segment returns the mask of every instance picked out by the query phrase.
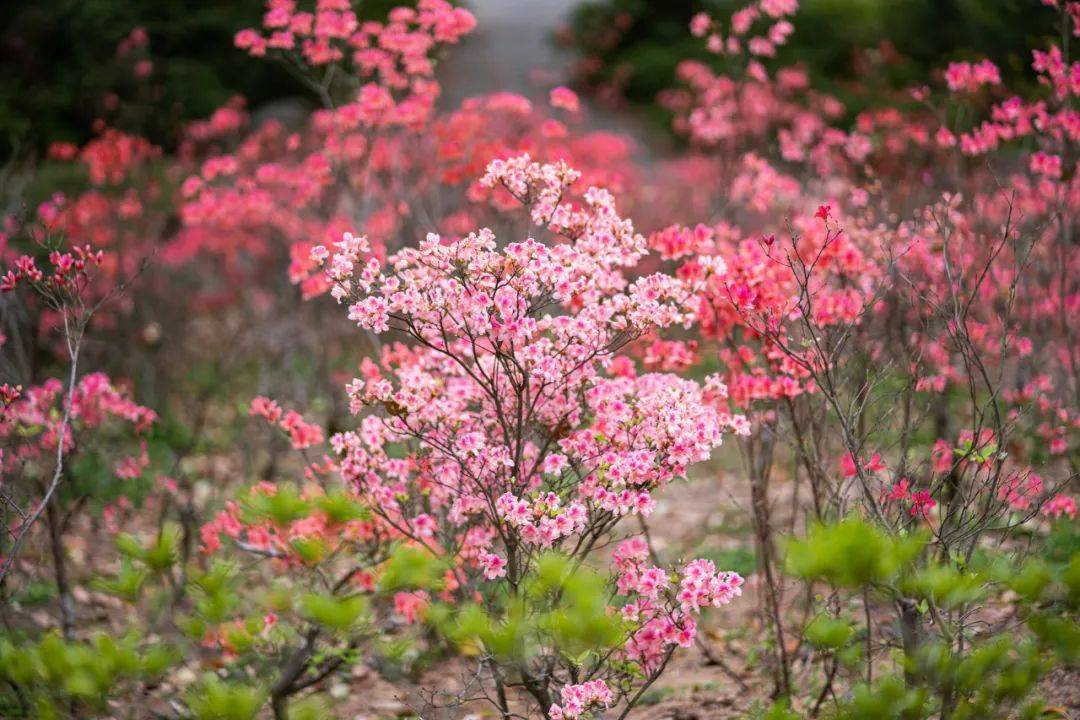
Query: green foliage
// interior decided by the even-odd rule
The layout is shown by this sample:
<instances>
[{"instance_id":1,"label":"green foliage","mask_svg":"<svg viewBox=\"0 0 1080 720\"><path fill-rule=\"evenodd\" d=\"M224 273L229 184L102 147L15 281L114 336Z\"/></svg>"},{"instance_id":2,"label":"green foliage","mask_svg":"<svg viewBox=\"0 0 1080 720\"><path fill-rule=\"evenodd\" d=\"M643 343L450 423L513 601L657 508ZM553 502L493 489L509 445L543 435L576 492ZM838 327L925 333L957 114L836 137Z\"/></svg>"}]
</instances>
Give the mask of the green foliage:
<instances>
[{"instance_id":1,"label":"green foliage","mask_svg":"<svg viewBox=\"0 0 1080 720\"><path fill-rule=\"evenodd\" d=\"M790 709L786 702L782 702L775 705L766 713L762 716L762 720L796 720L797 716Z\"/></svg>"},{"instance_id":2,"label":"green foliage","mask_svg":"<svg viewBox=\"0 0 1080 720\"><path fill-rule=\"evenodd\" d=\"M255 523L268 520L278 527L285 527L298 520L304 519L311 514L312 506L310 502L302 498L299 489L292 483L282 483L275 486L275 491L272 495L257 489L252 489L241 500L244 510L244 522Z\"/></svg>"},{"instance_id":3,"label":"green foliage","mask_svg":"<svg viewBox=\"0 0 1080 720\"><path fill-rule=\"evenodd\" d=\"M19 588L15 596L16 601L21 604L29 606L42 605L53 599L56 595L56 588L55 583L50 583L34 581L26 582L23 587Z\"/></svg>"},{"instance_id":4,"label":"green foliage","mask_svg":"<svg viewBox=\"0 0 1080 720\"><path fill-rule=\"evenodd\" d=\"M212 675L206 675L198 685L189 692L186 699L188 707L197 720L252 720L266 701L267 695L265 690L255 685L224 681Z\"/></svg>"},{"instance_id":5,"label":"green foliage","mask_svg":"<svg viewBox=\"0 0 1080 720\"><path fill-rule=\"evenodd\" d=\"M312 566L316 565L323 561L328 556L330 549L324 541L318 537L312 537L308 538L300 537L290 541L290 545L296 552L305 565Z\"/></svg>"},{"instance_id":6,"label":"green foliage","mask_svg":"<svg viewBox=\"0 0 1080 720\"><path fill-rule=\"evenodd\" d=\"M785 699L774 704L767 709L757 708L751 711L748 717L754 720L800 720L800 716L791 710L789 701Z\"/></svg>"},{"instance_id":7,"label":"green foliage","mask_svg":"<svg viewBox=\"0 0 1080 720\"><path fill-rule=\"evenodd\" d=\"M936 687L942 697L947 692L956 696L957 702L953 712L954 717L972 720L979 718L1005 717L1034 690L1036 684L1049 667L1038 644L1028 642L1018 642L1013 638L999 636L973 646L969 652L958 655L942 643L931 643L921 649L913 662L930 687Z\"/></svg>"},{"instance_id":8,"label":"green foliage","mask_svg":"<svg viewBox=\"0 0 1080 720\"><path fill-rule=\"evenodd\" d=\"M942 607L953 608L973 601L980 597L982 591L980 578L960 571L953 566L941 564L932 564L915 570L898 584L907 595L933 602Z\"/></svg>"},{"instance_id":9,"label":"green foliage","mask_svg":"<svg viewBox=\"0 0 1080 720\"><path fill-rule=\"evenodd\" d=\"M316 505L325 515L330 524L340 524L355 520L367 519L371 514L369 509L356 500L354 496L343 490L339 489L328 493L316 500Z\"/></svg>"},{"instance_id":10,"label":"green foliage","mask_svg":"<svg viewBox=\"0 0 1080 720\"><path fill-rule=\"evenodd\" d=\"M115 576L108 578L95 578L92 583L92 587L99 591L115 596L131 604L136 603L141 597L143 588L149 573L144 569L136 566L129 558L125 557L121 562L121 568Z\"/></svg>"},{"instance_id":11,"label":"green foliage","mask_svg":"<svg viewBox=\"0 0 1080 720\"><path fill-rule=\"evenodd\" d=\"M920 616L933 621L908 632L922 639L904 645L899 661L906 677L884 676L871 685L856 682L833 706L830 717L846 720L877 718L920 720L941 714L966 720L978 718L1036 717L1041 705L1029 697L1055 660L1068 663L1077 661L1080 635L1074 612L1080 588L1080 551L1065 561L1058 555L1052 563L1034 556L1021 563L1000 550L985 547L970 563L955 553L946 558L939 552L923 552L929 541L925 535L893 535L872 523L851 517L832 524L811 526L805 538L787 543L786 567L789 573L809 581L828 583L838 593L833 597L843 608L846 595L869 603L870 591L887 598L899 598L919 612L907 623L922 623ZM956 620L992 593L1009 590L1019 617L1026 618L1029 634L1018 637L992 634L983 638L970 634L959 644L955 635L966 631ZM854 618L823 613L804 628L804 639L833 657L840 666L855 671L859 660L875 662L861 656L860 646L852 642L859 630ZM770 712L792 717L787 706L775 706Z\"/></svg>"},{"instance_id":12,"label":"green foliage","mask_svg":"<svg viewBox=\"0 0 1080 720\"><path fill-rule=\"evenodd\" d=\"M195 606L198 616L211 623L218 623L226 620L239 604L239 597L235 588L237 580L235 569L229 564L216 560L206 571L192 573L191 585L196 601Z\"/></svg>"},{"instance_id":13,"label":"green foliage","mask_svg":"<svg viewBox=\"0 0 1080 720\"><path fill-rule=\"evenodd\" d=\"M290 720L324 720L331 717L331 705L328 699L322 695L312 695L307 697L298 699L289 705L289 716Z\"/></svg>"},{"instance_id":14,"label":"green foliage","mask_svg":"<svg viewBox=\"0 0 1080 720\"><path fill-rule=\"evenodd\" d=\"M392 592L404 589L413 590L417 589L438 590L442 588L446 564L430 552L420 547L401 544L394 548L391 556L383 566L379 584L381 591Z\"/></svg>"},{"instance_id":15,"label":"green foliage","mask_svg":"<svg viewBox=\"0 0 1080 720\"><path fill-rule=\"evenodd\" d=\"M300 603L302 614L311 621L337 631L346 631L358 624L366 615L368 608L368 602L366 598L358 595L340 598L332 595L310 593L303 596Z\"/></svg>"},{"instance_id":16,"label":"green foliage","mask_svg":"<svg viewBox=\"0 0 1080 720\"><path fill-rule=\"evenodd\" d=\"M883 679L870 686L862 684L856 686L849 701L842 703L835 713L836 720L914 720L927 717L929 710L928 692L919 688L909 688L900 677L891 676Z\"/></svg>"},{"instance_id":17,"label":"green foliage","mask_svg":"<svg viewBox=\"0 0 1080 720\"><path fill-rule=\"evenodd\" d=\"M0 144L19 136L39 147L54 139L86 140L92 120L105 112L104 95L114 91L122 100L119 110L109 119L123 128L146 130L157 143L173 141L180 121L205 116L238 92L258 101L299 93L299 85L287 79L284 85L274 69L232 48L232 36L239 28L257 24L262 10L260 2L219 3L208 0L166 0L149 4L135 0L104 0L89 3L73 0L39 3L32 0L12 0L0 9L0 36L5 47L14 49L0 60L3 78L0 82ZM147 82L137 81L133 74L134 58L117 57L116 45L137 26L147 27L156 68ZM161 111L149 114L146 107L152 100Z\"/></svg>"},{"instance_id":18,"label":"green foliage","mask_svg":"<svg viewBox=\"0 0 1080 720\"><path fill-rule=\"evenodd\" d=\"M895 104L897 95L892 90L914 86L953 60L988 57L1001 67L1005 80L1011 84L1031 83L1029 47L1041 45L1040 38L1056 35L1054 12L1033 9L1022 0L897 0L893 2L868 2L864 0L803 0L793 22L797 28L786 46L779 49L777 64L800 64L808 69L813 87L835 94L856 113L865 107ZM675 69L681 60L692 59L721 67L725 60L705 51L703 40L691 37L687 27L693 14L703 10L725 21L733 11L747 4L733 0L688 0L660 3L637 0L593 0L577 5L572 21L581 54L600 58L605 65L597 79L618 82L630 101L655 114L657 93L675 84ZM871 78L857 78L857 68L878 55L883 43L903 56L882 64ZM627 30L616 35L612 31L619 17L633 18Z\"/></svg>"},{"instance_id":19,"label":"green foliage","mask_svg":"<svg viewBox=\"0 0 1080 720\"><path fill-rule=\"evenodd\" d=\"M819 616L810 623L804 632L806 639L818 647L835 650L845 646L855 634L854 628L850 620L839 618L831 618L824 616Z\"/></svg>"},{"instance_id":20,"label":"green foliage","mask_svg":"<svg viewBox=\"0 0 1080 720\"><path fill-rule=\"evenodd\" d=\"M1075 611L1080 608L1080 549L1072 555L1070 560L1061 573L1062 582L1065 589L1065 595L1064 599L1069 608Z\"/></svg>"},{"instance_id":21,"label":"green foliage","mask_svg":"<svg viewBox=\"0 0 1080 720\"><path fill-rule=\"evenodd\" d=\"M1057 617L1048 613L1042 613L1031 616L1027 624L1043 645L1054 652L1066 663L1075 664L1080 661L1080 627L1075 620L1067 617Z\"/></svg>"},{"instance_id":22,"label":"green foliage","mask_svg":"<svg viewBox=\"0 0 1080 720\"><path fill-rule=\"evenodd\" d=\"M617 645L625 636L621 621L607 613L607 591L605 581L596 573L578 569L565 578L560 591L544 586L527 588L526 598L543 608L546 599L550 602L551 610L540 616L538 624L551 636L566 655L582 664L582 656L591 652Z\"/></svg>"},{"instance_id":23,"label":"green foliage","mask_svg":"<svg viewBox=\"0 0 1080 720\"><path fill-rule=\"evenodd\" d=\"M374 665L383 677L393 680L415 672L422 668L432 655L426 652L416 634L408 632L397 636L372 636L368 649Z\"/></svg>"},{"instance_id":24,"label":"green foliage","mask_svg":"<svg viewBox=\"0 0 1080 720\"><path fill-rule=\"evenodd\" d=\"M174 524L167 524L153 541L144 547L135 537L127 533L120 533L115 540L117 548L126 559L140 561L150 572L163 572L174 566L178 559L178 549L182 530Z\"/></svg>"},{"instance_id":25,"label":"green foliage","mask_svg":"<svg viewBox=\"0 0 1080 720\"><path fill-rule=\"evenodd\" d=\"M110 433L102 431L105 443L101 448L87 448L74 455L69 468L68 480L61 489L61 496L66 502L83 497L90 497L96 505L102 505L114 502L122 497L132 502L136 506L141 506L150 488L150 484L144 476L133 479L124 479L117 477L115 470L115 454L117 446L124 447L131 439L126 434L110 438Z\"/></svg>"},{"instance_id":26,"label":"green foliage","mask_svg":"<svg viewBox=\"0 0 1080 720\"><path fill-rule=\"evenodd\" d=\"M855 518L848 518L834 524L813 526L805 539L791 541L787 544L786 566L789 573L799 578L824 580L837 587L854 589L895 579L901 570L910 565L926 543L925 535L917 534L906 537L894 538L880 528Z\"/></svg>"},{"instance_id":27,"label":"green foliage","mask_svg":"<svg viewBox=\"0 0 1080 720\"><path fill-rule=\"evenodd\" d=\"M1080 662L1080 629L1075 614L1080 598L1080 550L1063 559L1059 546L1045 558L1035 556L1020 560L998 547L986 547L969 562L956 554L945 559L940 552L922 552L928 541L925 535L894 536L867 521L851 517L833 524L811 526L805 538L788 543L786 565L791 574L810 581L828 583L836 592L832 600L841 608L857 597L865 604L873 594L890 599L899 598L917 612L905 622L923 624L909 632L919 639L904 644L895 667L904 671L904 676L884 675L871 685L857 681L838 697L827 716L841 720L922 720L946 714L954 720L1037 718L1043 705L1031 697L1041 679L1055 664ZM835 611L818 616L804 628L804 638L860 678L859 661L875 662L862 656L857 619ZM1028 632L1014 626L1009 633L973 633L962 624L965 617L993 594L1012 603L1015 616L1025 621ZM769 711L783 718L801 717L779 704Z\"/></svg>"},{"instance_id":28,"label":"green foliage","mask_svg":"<svg viewBox=\"0 0 1080 720\"><path fill-rule=\"evenodd\" d=\"M79 706L86 717L104 712L106 701L121 690L126 683L152 681L161 676L179 660L179 654L172 646L156 643L143 649L139 636L132 633L117 639L101 632L84 641L68 641L52 632L35 642L0 638L0 678L7 686L17 689L21 698L31 698L37 713L43 717L61 717L57 708Z\"/></svg>"},{"instance_id":29,"label":"green foliage","mask_svg":"<svg viewBox=\"0 0 1080 720\"><path fill-rule=\"evenodd\" d=\"M1043 557L1050 565L1064 565L1080 551L1080 524L1067 519L1059 519L1052 524L1050 533L1046 537L1042 552Z\"/></svg>"},{"instance_id":30,"label":"green foliage","mask_svg":"<svg viewBox=\"0 0 1080 720\"><path fill-rule=\"evenodd\" d=\"M1050 569L1041 560L1033 559L1024 564L1018 571L1010 576L1007 581L1009 587L1018 594L1022 601L1029 604L1038 602L1042 598L1052 579Z\"/></svg>"},{"instance_id":31,"label":"green foliage","mask_svg":"<svg viewBox=\"0 0 1080 720\"><path fill-rule=\"evenodd\" d=\"M482 649L504 660L521 660L532 656L541 647L554 647L570 662L579 666L621 644L626 636L621 619L608 613L606 607L609 597L605 581L600 575L588 569L575 567L566 556L550 553L539 558L532 573L524 579L519 593L494 597L486 605L470 604L456 610L446 606L436 606L429 611L429 619L442 634L457 644Z\"/></svg>"},{"instance_id":32,"label":"green foliage","mask_svg":"<svg viewBox=\"0 0 1080 720\"><path fill-rule=\"evenodd\" d=\"M519 600L507 604L495 611L489 611L479 605L471 604L464 606L454 619L441 628L450 639L462 645L473 644L503 660L527 657L533 648L526 646L526 641L531 639L535 643L535 636L529 632L538 630L527 621L525 603ZM435 614L434 618L437 622L441 618Z\"/></svg>"}]
</instances>

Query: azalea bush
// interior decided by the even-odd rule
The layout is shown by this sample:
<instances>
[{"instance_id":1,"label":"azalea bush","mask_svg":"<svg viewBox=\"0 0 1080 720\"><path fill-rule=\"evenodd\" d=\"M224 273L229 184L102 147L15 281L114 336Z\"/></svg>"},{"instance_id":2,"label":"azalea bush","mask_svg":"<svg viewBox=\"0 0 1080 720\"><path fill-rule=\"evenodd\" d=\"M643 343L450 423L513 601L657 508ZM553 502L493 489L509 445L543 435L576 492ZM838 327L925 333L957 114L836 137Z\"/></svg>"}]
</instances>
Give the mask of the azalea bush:
<instances>
[{"instance_id":1,"label":"azalea bush","mask_svg":"<svg viewBox=\"0 0 1080 720\"><path fill-rule=\"evenodd\" d=\"M332 252L320 246L313 250L334 284L330 293L348 306L348 317L375 334L396 329L415 343L385 348L381 367L372 362L347 388L355 410L374 405L358 432L335 436L343 474L391 529L432 551L455 559L454 585L466 598L494 580L517 601L546 549L562 550L575 566L588 562L597 545L610 542L621 517L651 512L654 493L684 475L689 464L706 459L725 431L747 431L743 419L723 411L724 387L716 382L702 386L669 374L637 374L631 364L618 363L617 350L651 330L689 321L690 286L670 276L653 274L630 281L624 273L644 256L644 238L616 213L610 193L591 187L580 210L560 202L578 174L564 165L540 165L523 156L490 164L483 184L498 186L524 204L538 231L553 234L551 245L528 239L499 248L493 232L485 229L449 243L434 235L390 258L384 271L376 261L362 262L367 241L347 234ZM567 658L567 649L540 644L526 663L500 669L497 654L489 669L501 711L508 713L504 684L520 681L545 714L565 712L552 700L557 689L569 698L579 677L591 678L604 706L616 704L624 693L632 705L634 680L650 685L677 645L689 646L696 632L693 616L702 606L727 604L738 592L743 579L703 561L688 564L675 582L667 570L648 564L639 544L628 541L617 550L620 561L611 593L630 600L619 610L629 622L625 646L576 647L585 654ZM385 453L392 442L404 446L393 462ZM393 463L397 470L385 477L373 469ZM622 692L610 695L609 678L616 678ZM616 670L613 657L627 663Z\"/></svg>"},{"instance_id":2,"label":"azalea bush","mask_svg":"<svg viewBox=\"0 0 1080 720\"><path fill-rule=\"evenodd\" d=\"M973 561L993 548L1003 562L1021 563L1032 549L1007 540L1015 534L1044 539L1057 518L1075 519L1075 500L1065 491L1075 483L1071 350L1035 356L1033 347L1056 347L1034 316L1064 312L1074 294L1068 270L1075 214L1072 180L1056 167L1075 141L1061 123L1072 117L1068 64L1057 46L1034 51L1033 69L1049 92L1046 99L989 99L1003 80L993 62L954 62L944 71L944 88L917 87L910 94L926 108L906 116L895 110L866 111L846 130L829 120L843 109L834 99L806 92L806 76L796 69L767 70L765 63L790 34L793 3L760 3L741 8L727 20L698 15L690 28L733 69L724 75L690 62L681 70L690 87L671 94L679 128L704 150L699 163L731 178L731 195L746 204L721 206L719 224L669 227L651 238L684 277L699 275L700 257L728 257L729 273L700 294L702 325L724 367L732 399L758 429L741 448L750 489L758 562L765 588L760 612L772 631L770 647L774 694L788 696L794 691L793 658L820 625L806 624L817 612L833 617L848 601L861 604L866 620L862 660L867 684L889 649L899 648L906 686L926 691L924 713L984 715L1001 697L976 699L916 668L931 645L945 674L968 661L985 620L990 579ZM869 520L886 541L924 534L920 548L902 561L917 578L893 584L891 614L880 604L885 578L863 582L863 598L832 595L805 604L808 613L796 620L783 611L802 590L785 579L779 537L812 522L842 534L852 513ZM796 481L805 481L805 500L783 531L773 501L780 443L789 437ZM882 182L901 182L908 168L894 160L899 153L926 157L921 187L892 192ZM815 716L833 693L840 656L826 653L820 671L823 690L805 706ZM819 549L822 556L850 555L870 537ZM1018 703L1033 686L1040 661L1033 660L1029 680L1013 688ZM1075 5L1059 8L1063 32L1075 32ZM891 615L900 637L884 637L871 626ZM776 158L761 151L762 136L775 136ZM995 152L1001 157L979 168L969 160ZM795 572L811 593L816 573ZM915 711L897 706L879 713L899 717ZM1005 152L1007 143L1024 143L1017 158ZM781 228L769 214L788 216ZM752 122L742 110L753 102ZM822 203L805 197L819 191Z\"/></svg>"},{"instance_id":3,"label":"azalea bush","mask_svg":"<svg viewBox=\"0 0 1080 720\"><path fill-rule=\"evenodd\" d=\"M634 717L702 658L739 689L741 709L766 717L915 718L1038 717L1049 675L1075 678L1080 368L1072 319L1080 293L1075 234L1078 70L1064 41L1080 32L1080 4L1048 2L1039 11L1062 32L1032 50L1031 80L1008 90L1010 76L987 59L957 59L892 102L852 113L781 52L800 27L795 0L759 0L687 19L683 41L700 45L660 97L685 145L645 165L627 136L591 129L585 100L565 86L546 87L539 101L501 91L441 107L438 62L477 25L468 10L429 0L370 19L344 0L270 1L258 27L236 28L235 49L289 73L320 102L307 117L263 120L239 97L186 128L174 154L102 120L88 144L56 143L25 185L5 182L0 383L0 598L0 708L5 715L71 717L293 718L346 716L366 701L353 683L376 676L400 683L401 711L432 718L477 712L558 719ZM723 522L671 523L691 504L723 512ZM146 32L134 29L123 49L153 55Z\"/></svg>"}]
</instances>

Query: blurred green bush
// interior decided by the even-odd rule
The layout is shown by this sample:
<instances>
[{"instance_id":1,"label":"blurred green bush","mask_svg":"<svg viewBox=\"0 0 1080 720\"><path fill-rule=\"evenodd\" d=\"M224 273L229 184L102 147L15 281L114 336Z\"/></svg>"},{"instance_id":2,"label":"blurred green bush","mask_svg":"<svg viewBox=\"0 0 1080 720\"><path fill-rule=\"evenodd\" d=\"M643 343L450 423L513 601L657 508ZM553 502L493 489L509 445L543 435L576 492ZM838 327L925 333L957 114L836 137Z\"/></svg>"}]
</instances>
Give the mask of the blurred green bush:
<instances>
[{"instance_id":1,"label":"blurred green bush","mask_svg":"<svg viewBox=\"0 0 1080 720\"><path fill-rule=\"evenodd\" d=\"M109 113L105 99L108 92L118 95L117 112L142 112L144 116L108 118L119 126L139 124L153 142L169 144L182 121L206 115L237 92L256 103L299 92L298 87L281 81L281 73L271 66L248 57L233 48L232 38L237 29L259 23L263 5L257 0L157 0L151 3L140 0L11 0L0 7L0 142L9 150L15 145L42 150L52 140L84 141L92 135L92 121ZM153 61L153 72L143 82L134 76L134 57L118 57L117 45L137 27L145 27L150 39L149 53L142 56Z\"/></svg>"}]
</instances>

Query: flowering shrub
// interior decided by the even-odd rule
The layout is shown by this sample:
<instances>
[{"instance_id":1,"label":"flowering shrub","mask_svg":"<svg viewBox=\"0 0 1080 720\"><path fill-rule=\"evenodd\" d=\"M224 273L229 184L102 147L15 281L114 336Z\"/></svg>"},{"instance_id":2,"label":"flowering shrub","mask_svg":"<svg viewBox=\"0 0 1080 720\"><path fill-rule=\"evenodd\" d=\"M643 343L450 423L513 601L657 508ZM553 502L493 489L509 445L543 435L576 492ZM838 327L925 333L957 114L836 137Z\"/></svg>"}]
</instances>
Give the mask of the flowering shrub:
<instances>
[{"instance_id":1,"label":"flowering shrub","mask_svg":"<svg viewBox=\"0 0 1080 720\"><path fill-rule=\"evenodd\" d=\"M29 254L19 257L0 283L5 294L27 285L31 295L59 317L69 366L66 383L54 377L30 389L5 383L0 390L0 471L4 480L4 557L0 569L0 581L6 580L28 535L43 515L47 523L62 631L70 639L75 623L63 538L73 512L91 497L97 502L129 501L141 494L131 486L149 463L144 442L136 455L125 454L126 445L149 429L157 414L133 402L112 386L107 376L98 372L76 379L84 333L98 305L89 294L90 281L105 255L86 246L67 251L46 237L41 241L48 252L48 268L42 270Z\"/></svg>"},{"instance_id":2,"label":"flowering shrub","mask_svg":"<svg viewBox=\"0 0 1080 720\"><path fill-rule=\"evenodd\" d=\"M145 441L140 441L156 418L154 412L127 399L103 374L95 373L83 376L70 392L56 378L27 390L10 390L0 417L5 503L15 511L15 522L4 525L12 544L5 547L3 571L6 576L18 556L19 550L38 517L43 514L54 564L54 576L64 634L70 636L76 623L63 537L74 513L89 500L108 516L113 504L128 505L146 494L145 483L139 482L149 462Z\"/></svg>"},{"instance_id":3,"label":"flowering shrub","mask_svg":"<svg viewBox=\"0 0 1080 720\"><path fill-rule=\"evenodd\" d=\"M504 717L623 718L647 701L680 650L696 646L741 685L744 676L712 651L703 613L747 594L761 620L748 634L778 703L769 717L955 717L1035 717L1034 686L1052 665L1075 662L1076 508L1080 383L1074 322L1080 278L1075 241L1078 65L1055 43L1033 53L1042 95L1015 95L990 60L953 61L896 107L870 107L851 118L838 100L813 89L803 68L775 66L797 23L796 1L754 0L725 17L695 16L688 30L719 63L684 63L663 101L689 146L674 158L638 168L628 138L585 129L586 100L567 87L545 85L546 103L498 92L439 109L436 59L475 26L468 11L431 0L367 21L346 1L269 2L260 30L239 30L236 46L291 67L322 103L304 122L255 121L239 98L188 129L174 158L133 133L105 127L86 146L54 145L53 158L85 175L85 188L40 203L32 221L5 219L0 420L3 536L0 586L16 620L0 642L3 713L106 715L136 696L173 715L198 718L325 717L356 666L412 669L444 660L473 666L458 687L439 682L407 697L419 716L486 704ZM653 541L655 512L734 445L743 469L722 476L724 491L746 495L755 571L749 583L725 561ZM94 608L111 615L126 608L122 642L97 636ZM58 636L32 607L34 591L56 606ZM1079 3L1055 5L1063 32L1076 34Z\"/></svg>"},{"instance_id":4,"label":"flowering shrub","mask_svg":"<svg viewBox=\"0 0 1080 720\"><path fill-rule=\"evenodd\" d=\"M343 477L392 531L451 561L454 590L467 598L492 581L504 582L516 597L544 551L557 548L579 566L614 532L621 517L652 512L654 493L684 475L689 464L706 459L725 431L747 431L743 419L727 413L722 385L702 386L669 374L638 374L616 351L651 330L691 322L692 285L660 273L632 280L624 273L645 255L645 240L617 212L607 191L589 188L580 208L562 202L578 174L564 164L540 165L525 156L491 163L482 183L500 187L523 204L536 227L562 240L548 245L529 238L500 248L487 228L449 242L435 235L390 257L385 270L374 260L363 261L369 247L365 238L348 235L331 250L317 246L312 257L325 265L333 296L348 307L348 318L372 332L400 331L415 344L385 347L380 364L365 362L363 375L347 386L354 413L372 407L358 430L333 437ZM669 589L666 570L641 567L640 545L626 551L618 576L619 593L641 596L621 610L630 624L622 656L638 671L616 670L598 656L587 673L608 681L617 676L629 708L641 695L629 692L636 676L650 684L676 646L689 646L695 634L692 616L704 605L722 605L738 593L742 579L699 562L684 568L679 590ZM489 667L497 698L504 698L505 673L514 671L544 713L555 714L552 692L582 670L568 665L566 681L556 671L563 659L557 647L546 647L520 667ZM387 452L392 445L402 445L406 454Z\"/></svg>"},{"instance_id":5,"label":"flowering shrub","mask_svg":"<svg viewBox=\"0 0 1080 720\"><path fill-rule=\"evenodd\" d=\"M771 649L775 692L792 693L790 633L811 637L815 627L784 616L792 586L781 577L772 504L773 461L780 438L793 438L792 453L808 483L807 515L830 528L853 512L874 522L870 531L888 539L927 531L930 544L896 562L919 579L894 578L892 597L909 687L925 693L918 706L948 716L985 716L998 697L938 682L932 672L952 673L992 650L970 646L974 616L984 609L988 596L969 590L985 581L971 561L1017 527L1045 535L1053 517L1068 513L1074 503L1059 492L1075 481L1067 428L1070 400L1040 402L1044 411L1028 412L1037 387L1073 387L1070 350L1035 359L1032 314L1058 318L1073 293L1061 268L1075 214L1074 181L1058 174L1055 159L1074 141L1061 123L1074 114L1055 105L1071 96L1059 50L1035 51L1033 66L1052 96L1030 104L1017 96L989 107L993 120L957 127L929 87L911 93L930 110L907 117L884 110L859 116L851 133L829 127L842 110L758 101L754 106L776 110L776 117L740 125L743 92L774 92L773 81L759 58L769 56L764 41L727 77L697 67L690 75L693 93L672 95L683 111L676 124L710 150L717 173L736 171L729 194L745 204L718 210L723 220L698 227L672 226L649 237L680 278L697 279L717 254L727 261L728 273L703 284L699 293L700 327L721 361L733 405L747 413L756 432L741 447L750 479L758 563L765 586L761 612L774 631ZM918 148L930 158L984 155L1019 137L1031 139L1030 157L1003 178L966 165L963 173L924 171L925 195L894 193L861 179L893 174L892 156ZM805 707L814 716L833 690L840 668L862 666L863 679L881 662L872 619L885 611L872 594L863 594L865 651L840 643L822 655L825 690ZM735 55L758 17L781 17L795 8L754 3L734 14L729 31L705 15L695 19L691 31L709 37L710 51ZM952 64L945 73L945 105L982 108L983 95L1002 84L992 62ZM775 135L777 157L761 157L756 133ZM924 676L910 669L933 651L941 664ZM814 557L851 559L851 552L837 546L821 547ZM1032 678L1047 645L1030 646ZM811 586L821 575L796 568L795 574ZM799 182L800 165L825 179ZM902 219L885 207L911 208L911 219ZM829 605L809 604L811 611L835 616ZM876 134L886 127L901 129L906 137ZM1071 10L1063 7L1062 24L1072 31ZM780 211L788 216L783 231L774 220ZM890 582L879 577L864 584L880 587ZM781 68L774 82L794 77ZM1045 411L1057 416L1049 422L1036 417Z\"/></svg>"}]
</instances>

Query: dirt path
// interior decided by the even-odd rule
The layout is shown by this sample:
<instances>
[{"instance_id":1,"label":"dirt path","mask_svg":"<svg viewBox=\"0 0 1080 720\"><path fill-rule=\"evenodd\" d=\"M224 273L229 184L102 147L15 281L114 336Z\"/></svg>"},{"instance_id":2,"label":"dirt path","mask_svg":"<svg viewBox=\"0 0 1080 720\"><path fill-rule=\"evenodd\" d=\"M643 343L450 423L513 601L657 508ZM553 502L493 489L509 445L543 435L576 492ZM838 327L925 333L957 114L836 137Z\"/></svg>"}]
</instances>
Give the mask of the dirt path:
<instances>
[{"instance_id":1,"label":"dirt path","mask_svg":"<svg viewBox=\"0 0 1080 720\"><path fill-rule=\"evenodd\" d=\"M574 59L572 52L555 44L552 38L560 26L568 22L572 11L581 0L469 0L467 6L477 19L477 27L460 45L451 49L437 71L444 90L439 104L444 108L453 108L467 97L501 91L515 92L538 102L546 102L546 93L554 86L568 83L569 69ZM660 138L634 115L597 104L588 97L582 96L584 130L604 130L626 135L636 143L638 162L651 163L665 156L665 138Z\"/></svg>"}]
</instances>

